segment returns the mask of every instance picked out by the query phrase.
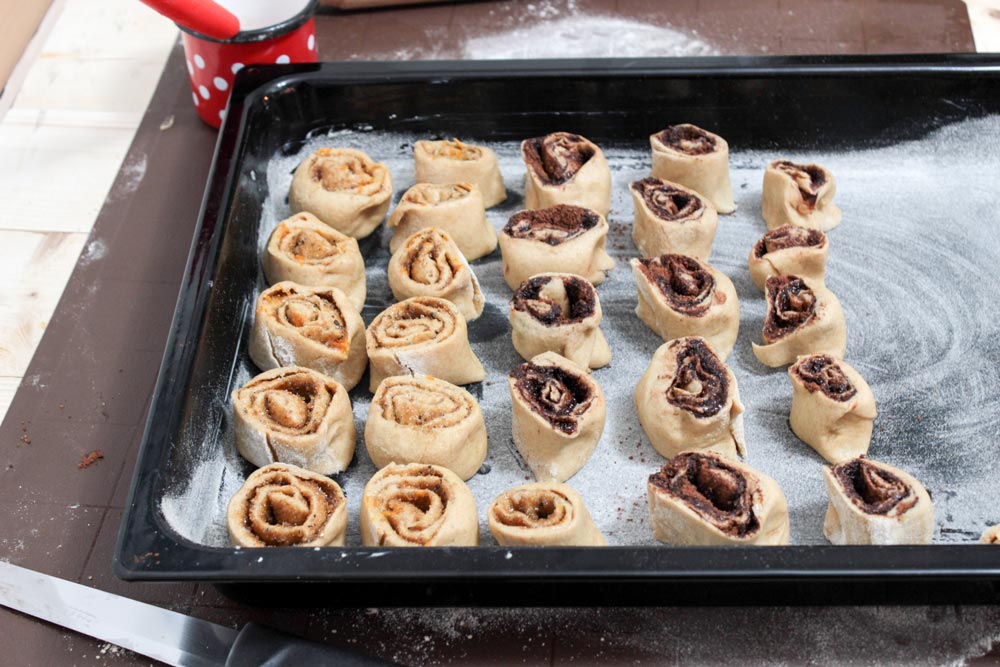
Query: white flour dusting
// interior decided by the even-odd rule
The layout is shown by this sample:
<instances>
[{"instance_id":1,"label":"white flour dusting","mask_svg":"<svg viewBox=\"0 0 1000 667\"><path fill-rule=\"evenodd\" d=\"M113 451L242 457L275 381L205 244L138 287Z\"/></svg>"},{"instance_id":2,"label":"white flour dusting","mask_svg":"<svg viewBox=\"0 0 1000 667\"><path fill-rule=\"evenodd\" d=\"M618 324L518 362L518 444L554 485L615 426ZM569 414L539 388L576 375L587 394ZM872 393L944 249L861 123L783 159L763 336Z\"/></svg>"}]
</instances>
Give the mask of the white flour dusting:
<instances>
[{"instance_id":1,"label":"white flour dusting","mask_svg":"<svg viewBox=\"0 0 1000 667\"><path fill-rule=\"evenodd\" d=\"M750 342L759 340L765 309L764 300L749 279L746 255L765 229L759 213L763 167L775 157L817 161L835 173L845 222L832 232L827 285L841 298L849 325L847 358L872 385L879 411L870 455L913 473L934 496L937 523L935 542L973 542L987 525L1000 521L1000 487L995 478L1000 411L995 410L1000 342L995 297L1000 289L1000 233L995 176L1000 170L1000 116L951 125L921 140L879 149L803 154L788 145L767 153L733 150L730 168L739 211L721 218L711 262L734 281L741 304L741 330L730 361L744 401L748 463L775 478L788 497L793 544L825 544L821 528L826 505L821 458L792 434L787 423L792 392L785 369L765 369L752 354ZM635 415L631 392L661 341L633 315L637 296L626 260L637 254L631 242L632 202L626 186L649 172L648 142L639 136L631 144L604 146L614 179L608 250L618 264L598 290L604 313L603 329L615 354L611 366L594 372L608 400L606 431L592 459L569 483L581 493L595 521L613 545L654 545L647 517L646 479L663 461L644 436ZM471 344L487 369L488 381L469 389L479 397L488 428L490 471L468 481L479 507L482 544L494 544L485 523L486 507L500 492L531 477L513 452L507 372L521 361L511 345L506 313L511 293L504 281L498 251L472 263L488 303L482 317L469 325ZM192 426L193 441L179 444L200 456L189 487L163 499L163 513L179 534L206 545L226 546L225 505L249 470L236 453L225 418L229 391L252 377L243 339L235 375L225 392L212 398L212 423ZM413 181L412 145L418 136L378 132L342 131L311 139L298 155L274 157L266 175L271 195L261 212L259 250L278 221L290 214L285 199L293 169L307 152L324 145L360 148L389 166L398 197ZM361 388L352 393L358 437L356 458L347 472L337 477L349 500L348 546L360 544L357 520L362 487L376 470L366 454L362 434L371 394ZM361 243L367 262L368 304L363 314L366 324L393 300L386 281L388 232ZM496 150L511 198L487 214L498 230L523 201L523 169L516 142L488 143Z\"/></svg>"}]
</instances>

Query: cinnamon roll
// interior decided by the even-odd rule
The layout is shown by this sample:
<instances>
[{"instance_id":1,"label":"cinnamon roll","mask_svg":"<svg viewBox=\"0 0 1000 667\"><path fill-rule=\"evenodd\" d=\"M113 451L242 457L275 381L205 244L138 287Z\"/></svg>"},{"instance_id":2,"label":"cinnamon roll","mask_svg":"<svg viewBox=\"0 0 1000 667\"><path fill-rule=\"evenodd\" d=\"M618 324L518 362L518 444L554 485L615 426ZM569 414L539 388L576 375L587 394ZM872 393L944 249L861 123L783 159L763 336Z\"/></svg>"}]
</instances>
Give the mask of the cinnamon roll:
<instances>
[{"instance_id":1,"label":"cinnamon roll","mask_svg":"<svg viewBox=\"0 0 1000 667\"><path fill-rule=\"evenodd\" d=\"M241 547L297 546L302 547L344 546L347 520L347 502L341 487L329 478L292 465L275 463L254 471L227 505L227 525L232 544Z\"/></svg>"},{"instance_id":2,"label":"cinnamon roll","mask_svg":"<svg viewBox=\"0 0 1000 667\"><path fill-rule=\"evenodd\" d=\"M832 544L842 545L930 544L934 530L934 510L929 494L915 478L895 467L860 456L837 465L824 467L823 476L829 498L829 503L824 523L824 534Z\"/></svg>"},{"instance_id":3,"label":"cinnamon roll","mask_svg":"<svg viewBox=\"0 0 1000 667\"><path fill-rule=\"evenodd\" d=\"M750 276L755 286L763 292L766 279L773 275L796 275L815 285L824 286L826 265L829 252L829 243L825 234L818 230L785 225L767 232L752 248L748 260Z\"/></svg>"},{"instance_id":4,"label":"cinnamon roll","mask_svg":"<svg viewBox=\"0 0 1000 667\"><path fill-rule=\"evenodd\" d=\"M762 335L764 345L752 344L754 353L761 362L770 367L776 367L793 363L801 354L826 354L842 359L846 349L846 322L840 302L832 292L819 285L812 285L797 275L770 276L765 283L767 306Z\"/></svg>"},{"instance_id":5,"label":"cinnamon roll","mask_svg":"<svg viewBox=\"0 0 1000 667\"><path fill-rule=\"evenodd\" d=\"M661 179L649 177L632 183L630 187L635 209L633 232L633 241L643 257L656 257L666 253L676 253L707 261L710 255L718 223L718 215L714 205L693 190Z\"/></svg>"},{"instance_id":6,"label":"cinnamon roll","mask_svg":"<svg viewBox=\"0 0 1000 667\"><path fill-rule=\"evenodd\" d=\"M526 360L548 351L555 352L584 368L600 368L611 363L611 350L599 326L602 319L602 311L597 292L591 283L580 276L567 273L542 273L525 280L515 293L510 305L510 321L512 329L512 340L515 350Z\"/></svg>"},{"instance_id":7,"label":"cinnamon roll","mask_svg":"<svg viewBox=\"0 0 1000 667\"><path fill-rule=\"evenodd\" d=\"M263 261L263 271L269 284L288 281L304 285L336 287L345 293L353 307L359 311L363 308L366 295L365 265L356 239L347 236L324 224L311 213L302 212L283 220L274 230L269 239Z\"/></svg>"},{"instance_id":8,"label":"cinnamon roll","mask_svg":"<svg viewBox=\"0 0 1000 667\"><path fill-rule=\"evenodd\" d=\"M452 302L467 321L476 320L483 311L485 300L474 272L456 244L447 233L436 228L426 228L412 234L392 256L387 269L389 286L395 298L399 301L416 296L430 296L445 299Z\"/></svg>"},{"instance_id":9,"label":"cinnamon roll","mask_svg":"<svg viewBox=\"0 0 1000 667\"><path fill-rule=\"evenodd\" d=\"M263 370L287 366L304 366L324 373L342 384L349 390L356 386L365 370L367 359L364 342L364 325L359 313L339 289L331 287L309 287L290 282L280 282L261 293L257 300L254 320L249 343L249 354L252 361Z\"/></svg>"},{"instance_id":10,"label":"cinnamon roll","mask_svg":"<svg viewBox=\"0 0 1000 667\"><path fill-rule=\"evenodd\" d=\"M743 409L735 376L716 354L704 338L687 336L659 346L635 390L634 397L639 422L656 451L669 459L684 450L711 450L731 458L745 456Z\"/></svg>"},{"instance_id":11,"label":"cinnamon roll","mask_svg":"<svg viewBox=\"0 0 1000 667\"><path fill-rule=\"evenodd\" d=\"M719 213L728 214L736 210L729 172L729 144L720 136L690 124L681 124L668 127L650 136L652 152L652 177L683 185L699 193L713 204Z\"/></svg>"},{"instance_id":12,"label":"cinnamon roll","mask_svg":"<svg viewBox=\"0 0 1000 667\"><path fill-rule=\"evenodd\" d=\"M380 384L370 404L365 431L365 441L368 453L374 464L381 468L393 462L404 464L415 463L440 465L451 470L464 480L471 478L482 466L487 454L487 433L482 413L476 399L465 390L450 383L427 375L414 376L395 376L387 378Z\"/></svg>"},{"instance_id":13,"label":"cinnamon roll","mask_svg":"<svg viewBox=\"0 0 1000 667\"><path fill-rule=\"evenodd\" d=\"M1000 545L1000 523L986 529L982 534L979 541L983 544L992 545Z\"/></svg>"},{"instance_id":14,"label":"cinnamon roll","mask_svg":"<svg viewBox=\"0 0 1000 667\"><path fill-rule=\"evenodd\" d=\"M592 210L570 205L557 205L547 209L522 211L511 217L500 233L499 241L502 255L504 278L512 290L517 290L520 285L531 276L547 272L565 272L580 275L596 285L604 281L606 272L614 268L614 262L606 251L606 239L609 227L604 217Z\"/></svg>"},{"instance_id":15,"label":"cinnamon roll","mask_svg":"<svg viewBox=\"0 0 1000 667\"><path fill-rule=\"evenodd\" d=\"M465 143L455 138L450 140L420 140L414 144L415 180L419 183L446 184L467 182L477 185L481 191L486 209L506 200L507 195L495 152L487 147Z\"/></svg>"},{"instance_id":16,"label":"cinnamon roll","mask_svg":"<svg viewBox=\"0 0 1000 667\"><path fill-rule=\"evenodd\" d=\"M832 172L816 164L797 164L787 160L775 160L766 167L763 181L762 204L762 214L769 230L788 225L815 229L825 232L831 230L841 222L841 210L832 202L837 186Z\"/></svg>"},{"instance_id":17,"label":"cinnamon roll","mask_svg":"<svg viewBox=\"0 0 1000 667\"><path fill-rule=\"evenodd\" d=\"M429 375L459 385L482 381L485 377L485 369L470 347L466 323L455 305L446 300L433 297L413 297L391 306L378 315L369 326L366 334L368 356L371 362L370 377L370 390L374 393L385 378L396 375Z\"/></svg>"},{"instance_id":18,"label":"cinnamon roll","mask_svg":"<svg viewBox=\"0 0 1000 667\"><path fill-rule=\"evenodd\" d=\"M611 197L611 176L609 166L601 149L585 137L567 132L557 132L543 136L524 140L521 144L521 153L527 169L525 184L525 208L530 209L543 209L559 204L570 204L590 209L605 217L609 214Z\"/></svg>"},{"instance_id":19,"label":"cinnamon roll","mask_svg":"<svg viewBox=\"0 0 1000 667\"><path fill-rule=\"evenodd\" d=\"M483 196L478 186L468 183L436 184L418 183L406 191L386 223L393 233L390 243L390 252L396 252L413 233L429 227L435 227L449 234L466 258L471 261L489 254L497 247L497 233L486 218Z\"/></svg>"},{"instance_id":20,"label":"cinnamon roll","mask_svg":"<svg viewBox=\"0 0 1000 667\"><path fill-rule=\"evenodd\" d=\"M668 460L660 470L649 477L647 486L650 510L650 521L657 541L673 545L709 546L746 545L787 545L791 536L786 498L777 483L770 477L746 465L710 452L684 452Z\"/></svg>"},{"instance_id":21,"label":"cinnamon roll","mask_svg":"<svg viewBox=\"0 0 1000 667\"><path fill-rule=\"evenodd\" d=\"M454 472L441 466L413 463L404 465L391 463L378 471L366 485L361 499L360 522L362 542L366 546L413 547L456 546L478 546L478 519L474 498L468 487Z\"/></svg>"},{"instance_id":22,"label":"cinnamon roll","mask_svg":"<svg viewBox=\"0 0 1000 667\"><path fill-rule=\"evenodd\" d=\"M843 361L824 354L812 354L798 359L788 370L793 390L790 424L792 431L803 441L814 449L829 462L838 463L867 453L872 436L873 422L877 414L874 396L869 386L856 370Z\"/></svg>"},{"instance_id":23,"label":"cinnamon roll","mask_svg":"<svg viewBox=\"0 0 1000 667\"><path fill-rule=\"evenodd\" d=\"M346 389L333 379L310 369L299 367L285 367L267 371L253 378L231 394L234 419L235 443L238 451L247 460L259 467L277 462L291 464L319 474L334 474L345 470L353 458L356 435L350 399Z\"/></svg>"},{"instance_id":24,"label":"cinnamon roll","mask_svg":"<svg viewBox=\"0 0 1000 667\"><path fill-rule=\"evenodd\" d=\"M637 316L655 333L666 341L685 336L700 336L706 339L721 359L725 360L733 349L739 328L739 303L734 285L727 276L709 265L692 257L674 254L667 254L654 258L631 259L631 265L638 292Z\"/></svg>"},{"instance_id":25,"label":"cinnamon roll","mask_svg":"<svg viewBox=\"0 0 1000 667\"><path fill-rule=\"evenodd\" d=\"M584 466L596 447L604 430L606 411L605 399L599 386L587 371L554 352L546 352L519 366L510 372L508 378L513 407L512 435L514 444L539 482L564 482L575 474Z\"/></svg>"},{"instance_id":26,"label":"cinnamon roll","mask_svg":"<svg viewBox=\"0 0 1000 667\"><path fill-rule=\"evenodd\" d=\"M303 161L294 173L289 194L289 204L293 213L309 212L331 227L353 238L363 238L369 235L379 226L389 207L392 193L392 185L389 171L383 163L376 163L363 151L344 148L320 148Z\"/></svg>"},{"instance_id":27,"label":"cinnamon roll","mask_svg":"<svg viewBox=\"0 0 1000 667\"><path fill-rule=\"evenodd\" d=\"M490 531L501 546L606 546L607 542L593 521L578 493L566 484L541 482L521 485L501 493L490 506L488 512L488 522Z\"/></svg>"}]
</instances>

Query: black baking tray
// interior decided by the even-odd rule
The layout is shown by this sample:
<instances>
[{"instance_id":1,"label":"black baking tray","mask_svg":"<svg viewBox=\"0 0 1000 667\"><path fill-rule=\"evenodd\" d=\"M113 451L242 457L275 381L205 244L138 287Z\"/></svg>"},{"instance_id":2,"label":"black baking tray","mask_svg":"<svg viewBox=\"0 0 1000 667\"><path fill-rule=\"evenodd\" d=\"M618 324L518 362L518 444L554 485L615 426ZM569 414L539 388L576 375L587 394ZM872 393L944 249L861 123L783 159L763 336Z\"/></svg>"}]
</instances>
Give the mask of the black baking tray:
<instances>
[{"instance_id":1,"label":"black baking tray","mask_svg":"<svg viewBox=\"0 0 1000 667\"><path fill-rule=\"evenodd\" d=\"M285 604L296 598L304 604L325 584L336 584L343 604L486 604L795 603L913 601L997 602L1000 578L1000 550L971 545L876 547L797 546L754 548L693 548L637 547L522 549L515 560L504 558L508 548L488 547L384 550L356 547L341 549L269 549L263 566L255 550L205 547L182 538L169 527L158 506L165 489L183 483L194 469L172 446L206 411L220 409L203 401L205 389L228 377L241 344L242 308L256 285L258 220L267 191L266 164L277 151L295 151L312 132L342 127L514 141L569 127L599 143L645 136L669 123L690 122L709 128L725 127L729 142L750 149L790 145L827 149L886 145L918 137L951 122L1000 112L1000 57L967 54L938 56L730 58L390 63L334 63L244 68L237 77L216 153L141 447L115 556L115 572L125 580L160 581L195 580L216 583L230 595L261 601L278 588ZM289 596L287 585L299 582L297 597Z\"/></svg>"}]
</instances>

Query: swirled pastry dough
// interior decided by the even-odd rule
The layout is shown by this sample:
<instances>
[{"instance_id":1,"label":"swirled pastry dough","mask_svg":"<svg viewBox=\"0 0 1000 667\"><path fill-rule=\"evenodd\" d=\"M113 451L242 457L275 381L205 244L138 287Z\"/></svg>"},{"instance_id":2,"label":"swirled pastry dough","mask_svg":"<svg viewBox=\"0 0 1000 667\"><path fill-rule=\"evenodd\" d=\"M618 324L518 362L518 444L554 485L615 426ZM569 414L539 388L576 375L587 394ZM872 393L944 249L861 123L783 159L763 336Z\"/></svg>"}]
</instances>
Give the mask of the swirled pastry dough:
<instances>
[{"instance_id":1,"label":"swirled pastry dough","mask_svg":"<svg viewBox=\"0 0 1000 667\"><path fill-rule=\"evenodd\" d=\"M527 171L525 182L525 209L543 209L559 204L569 204L591 209L603 217L608 215L610 209L611 176L609 166L601 149L591 141L579 135L566 132L557 132L544 136L524 140L520 146Z\"/></svg>"},{"instance_id":2,"label":"swirled pastry dough","mask_svg":"<svg viewBox=\"0 0 1000 667\"><path fill-rule=\"evenodd\" d=\"M754 284L763 292L767 278L773 275L796 275L814 285L824 286L826 265L829 252L829 244L826 235L818 230L787 225L769 231L752 247L748 260L749 273Z\"/></svg>"},{"instance_id":3,"label":"swirled pastry dough","mask_svg":"<svg viewBox=\"0 0 1000 667\"><path fill-rule=\"evenodd\" d=\"M685 186L699 193L711 202L719 213L728 214L736 210L729 173L729 144L720 136L690 124L670 126L650 136L652 152L652 167L651 176Z\"/></svg>"},{"instance_id":4,"label":"swirled pastry dough","mask_svg":"<svg viewBox=\"0 0 1000 667\"><path fill-rule=\"evenodd\" d=\"M387 272L390 289L398 301L417 296L428 296L442 298L452 302L467 321L476 320L483 311L485 300L474 272L459 248L447 233L436 228L426 228L411 235L390 259Z\"/></svg>"},{"instance_id":5,"label":"swirled pastry dough","mask_svg":"<svg viewBox=\"0 0 1000 667\"><path fill-rule=\"evenodd\" d=\"M801 354L826 354L842 359L846 349L846 322L840 302L833 293L821 286L810 284L799 276L788 275L784 276L772 276L766 280L767 311L762 334L764 345L752 344L755 356L767 366L776 367L793 363Z\"/></svg>"},{"instance_id":6,"label":"swirled pastry dough","mask_svg":"<svg viewBox=\"0 0 1000 667\"><path fill-rule=\"evenodd\" d=\"M633 229L633 241L643 257L655 257L668 253L687 255L706 262L710 255L718 224L718 215L714 205L695 191L665 180L649 177L632 183L630 187L635 209Z\"/></svg>"},{"instance_id":7,"label":"swirled pastry dough","mask_svg":"<svg viewBox=\"0 0 1000 667\"><path fill-rule=\"evenodd\" d=\"M390 242L390 251L395 253L412 234L425 228L434 227L447 233L456 243L464 256L471 261L489 254L497 247L497 233L487 220L482 193L476 185L469 183L436 184L418 183L406 191L388 219L387 225L394 232Z\"/></svg>"},{"instance_id":8,"label":"swirled pastry dough","mask_svg":"<svg viewBox=\"0 0 1000 667\"><path fill-rule=\"evenodd\" d=\"M787 160L775 160L768 165L764 175L762 199L762 214L769 230L788 225L815 229L825 232L837 226L841 220L841 210L832 202L837 186L832 172L816 164L797 164Z\"/></svg>"},{"instance_id":9,"label":"swirled pastry dough","mask_svg":"<svg viewBox=\"0 0 1000 667\"><path fill-rule=\"evenodd\" d=\"M392 193L392 184L389 172L384 163L376 163L363 151L343 148L320 148L304 160L294 173L289 194L289 204L293 213L309 212L331 227L353 238L363 238L371 234L381 223L389 207Z\"/></svg>"},{"instance_id":10,"label":"swirled pastry dough","mask_svg":"<svg viewBox=\"0 0 1000 667\"><path fill-rule=\"evenodd\" d=\"M514 487L500 494L491 505L487 514L490 531L501 546L605 546L607 541L594 523L579 494L566 484L539 482Z\"/></svg>"},{"instance_id":11,"label":"swirled pastry dough","mask_svg":"<svg viewBox=\"0 0 1000 667\"><path fill-rule=\"evenodd\" d=\"M477 185L482 194L485 207L489 208L505 200L507 196L506 191L496 156L493 150L488 147L465 143L456 138L449 140L420 140L414 144L415 176L416 182L437 184L470 183Z\"/></svg>"},{"instance_id":12,"label":"swirled pastry dough","mask_svg":"<svg viewBox=\"0 0 1000 667\"><path fill-rule=\"evenodd\" d=\"M979 541L983 544L992 545L1000 545L1000 524L997 524L986 529L982 534Z\"/></svg>"}]
</instances>

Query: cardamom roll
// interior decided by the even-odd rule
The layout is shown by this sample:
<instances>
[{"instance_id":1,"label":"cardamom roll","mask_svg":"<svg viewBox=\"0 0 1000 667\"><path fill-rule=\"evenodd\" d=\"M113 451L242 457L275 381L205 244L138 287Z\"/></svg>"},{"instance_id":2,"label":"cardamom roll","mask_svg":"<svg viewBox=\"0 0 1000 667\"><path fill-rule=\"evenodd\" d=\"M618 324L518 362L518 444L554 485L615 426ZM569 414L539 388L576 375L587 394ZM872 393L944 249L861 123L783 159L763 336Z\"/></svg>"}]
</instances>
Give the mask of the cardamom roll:
<instances>
[{"instance_id":1,"label":"cardamom roll","mask_svg":"<svg viewBox=\"0 0 1000 667\"><path fill-rule=\"evenodd\" d=\"M654 258L632 258L631 265L638 292L637 316L655 333L666 341L687 336L699 336L706 339L721 359L725 360L734 348L739 326L739 303L734 285L726 275L707 264L692 257L675 254L667 254Z\"/></svg>"},{"instance_id":2,"label":"cardamom roll","mask_svg":"<svg viewBox=\"0 0 1000 667\"><path fill-rule=\"evenodd\" d=\"M633 182L630 187L635 209L632 239L643 257L655 257L668 253L673 253L690 256L706 262L710 255L718 224L718 214L714 206L709 201L693 190L658 178L649 177Z\"/></svg>"},{"instance_id":3,"label":"cardamom roll","mask_svg":"<svg viewBox=\"0 0 1000 667\"><path fill-rule=\"evenodd\" d=\"M772 478L746 465L712 452L684 452L668 460L660 470L649 477L647 486L650 511L650 522L656 539L668 545L711 546L788 545L790 537L790 531L787 501L781 489Z\"/></svg>"},{"instance_id":4,"label":"cardamom roll","mask_svg":"<svg viewBox=\"0 0 1000 667\"><path fill-rule=\"evenodd\" d=\"M485 299L476 276L465 257L447 232L434 228L426 228L412 234L390 258L387 271L389 286L397 302L416 296L427 296L445 299L453 303L468 322L481 316L485 303Z\"/></svg>"},{"instance_id":5,"label":"cardamom roll","mask_svg":"<svg viewBox=\"0 0 1000 667\"><path fill-rule=\"evenodd\" d=\"M652 155L652 165L651 176L688 187L700 194L712 203L719 213L728 214L736 210L729 172L729 145L722 137L691 124L681 124L668 127L650 136Z\"/></svg>"},{"instance_id":6,"label":"cardamom roll","mask_svg":"<svg viewBox=\"0 0 1000 667\"><path fill-rule=\"evenodd\" d=\"M1000 545L1000 523L986 529L982 534L980 538L980 543L988 545Z\"/></svg>"},{"instance_id":7,"label":"cardamom roll","mask_svg":"<svg viewBox=\"0 0 1000 667\"><path fill-rule=\"evenodd\" d=\"M472 493L462 480L452 471L440 466L414 463L408 464L391 463L378 471L365 486L361 500L360 523L362 541L365 546L416 547L457 546L477 546L479 541L477 511Z\"/></svg>"},{"instance_id":8,"label":"cardamom roll","mask_svg":"<svg viewBox=\"0 0 1000 667\"><path fill-rule=\"evenodd\" d=\"M582 277L567 273L542 273L525 280L515 293L510 305L510 317L513 347L526 360L548 351L557 353L584 368L602 368L611 362L612 352L599 326L603 316L597 292L591 283Z\"/></svg>"},{"instance_id":9,"label":"cardamom roll","mask_svg":"<svg viewBox=\"0 0 1000 667\"><path fill-rule=\"evenodd\" d=\"M797 164L787 160L774 160L766 168L763 181L762 204L762 215L769 229L774 229L787 225L815 229L826 232L841 224L841 211L832 201L837 188L835 178L830 171L816 164Z\"/></svg>"},{"instance_id":10,"label":"cardamom roll","mask_svg":"<svg viewBox=\"0 0 1000 667\"><path fill-rule=\"evenodd\" d=\"M515 446L537 479L542 482L563 482L575 475L586 463L595 449L603 432L606 418L606 403L600 387L584 368L553 352L546 352L513 369L508 376L513 408L512 435Z\"/></svg>"},{"instance_id":11,"label":"cardamom roll","mask_svg":"<svg viewBox=\"0 0 1000 667\"><path fill-rule=\"evenodd\" d=\"M745 457L743 410L735 375L715 353L707 341L699 337L684 337L661 345L654 354L648 367L636 387L634 397L639 422L655 450L667 459L687 450L710 450L730 458Z\"/></svg>"},{"instance_id":12,"label":"cardamom roll","mask_svg":"<svg viewBox=\"0 0 1000 667\"><path fill-rule=\"evenodd\" d=\"M454 304L447 300L433 297L413 297L391 306L378 315L369 326L366 334L368 356L370 360L370 390L374 393L385 378L396 375L430 375L459 386L485 380L485 369L470 347L466 322Z\"/></svg>"},{"instance_id":13,"label":"cardamom roll","mask_svg":"<svg viewBox=\"0 0 1000 667\"><path fill-rule=\"evenodd\" d=\"M356 386L364 372L368 361L364 341L364 325L360 315L343 292L334 287L309 287L290 282L280 282L263 291L257 300L254 320L249 343L249 354L252 361L263 370L287 366L304 366L328 375L349 390Z\"/></svg>"},{"instance_id":14,"label":"cardamom roll","mask_svg":"<svg viewBox=\"0 0 1000 667\"><path fill-rule=\"evenodd\" d=\"M579 494L569 486L561 483L539 482L517 486L501 493L490 506L488 512L488 522L490 531L501 546L606 546L608 542L594 523Z\"/></svg>"},{"instance_id":15,"label":"cardamom roll","mask_svg":"<svg viewBox=\"0 0 1000 667\"><path fill-rule=\"evenodd\" d=\"M284 367L260 373L231 394L234 419L235 443L240 455L258 467L277 462L291 464L319 474L334 474L345 470L353 458L356 434L351 404L347 390L333 379L311 369L299 367Z\"/></svg>"},{"instance_id":16,"label":"cardamom roll","mask_svg":"<svg viewBox=\"0 0 1000 667\"><path fill-rule=\"evenodd\" d=\"M505 200L507 195L495 152L488 147L466 143L455 138L440 140L420 140L414 144L415 178L416 182L437 184L470 183L477 185L482 193L485 207L490 208Z\"/></svg>"},{"instance_id":17,"label":"cardamom roll","mask_svg":"<svg viewBox=\"0 0 1000 667\"><path fill-rule=\"evenodd\" d=\"M814 354L801 357L788 370L793 390L790 420L791 429L798 437L831 463L838 463L867 453L872 436L873 422L877 414L874 396L869 386L856 370L845 362L824 354Z\"/></svg>"},{"instance_id":18,"label":"cardamom roll","mask_svg":"<svg viewBox=\"0 0 1000 667\"><path fill-rule=\"evenodd\" d=\"M892 466L860 456L836 465L824 467L823 476L829 498L829 503L824 522L824 534L830 542L836 545L873 545L930 544L934 531L934 512L931 498L920 482L907 473Z\"/></svg>"},{"instance_id":19,"label":"cardamom roll","mask_svg":"<svg viewBox=\"0 0 1000 667\"><path fill-rule=\"evenodd\" d=\"M280 546L318 547L327 546L344 546L347 520L347 502L341 487L328 477L288 464L274 463L253 472L227 505L227 526L231 540L235 546L250 548Z\"/></svg>"},{"instance_id":20,"label":"cardamom roll","mask_svg":"<svg viewBox=\"0 0 1000 667\"><path fill-rule=\"evenodd\" d=\"M446 184L418 183L406 191L388 219L387 225L394 232L390 242L390 251L395 253L412 234L425 228L434 227L448 233L468 260L472 261L489 254L497 247L497 233L486 217L483 196L477 185L465 182Z\"/></svg>"},{"instance_id":21,"label":"cardamom roll","mask_svg":"<svg viewBox=\"0 0 1000 667\"><path fill-rule=\"evenodd\" d=\"M773 275L796 275L815 285L825 286L825 277L826 265L829 253L829 245L827 237L822 231L786 225L767 232L752 248L748 259L748 263L751 280L758 289L764 291L767 278Z\"/></svg>"},{"instance_id":22,"label":"cardamom roll","mask_svg":"<svg viewBox=\"0 0 1000 667\"><path fill-rule=\"evenodd\" d=\"M302 212L283 220L274 230L269 239L263 261L264 275L270 285L287 281L310 286L336 287L345 293L353 307L359 311L363 308L366 295L365 263L356 240L323 223L311 213Z\"/></svg>"},{"instance_id":23,"label":"cardamom roll","mask_svg":"<svg viewBox=\"0 0 1000 667\"><path fill-rule=\"evenodd\" d=\"M387 378L380 384L370 404L365 430L365 441L368 453L374 464L381 468L393 462L404 464L415 463L439 465L451 470L464 480L471 478L480 469L487 455L487 432L479 404L469 392L448 382L426 375L414 376L395 376Z\"/></svg>"},{"instance_id":24,"label":"cardamom roll","mask_svg":"<svg viewBox=\"0 0 1000 667\"><path fill-rule=\"evenodd\" d=\"M522 211L512 216L502 230L499 237L505 281L512 290L517 290L522 283L533 275L549 272L561 272L578 274L598 286L614 266L614 260L606 253L606 240L609 228L605 218L592 210L570 205L557 205L547 209Z\"/></svg>"},{"instance_id":25,"label":"cardamom roll","mask_svg":"<svg viewBox=\"0 0 1000 667\"><path fill-rule=\"evenodd\" d=\"M754 354L765 366L776 367L794 363L799 356L809 354L826 354L842 359L846 350L846 321L840 302L834 294L824 287L811 284L796 275L770 276L765 282L767 309L762 334L764 345L752 344Z\"/></svg>"},{"instance_id":26,"label":"cardamom roll","mask_svg":"<svg viewBox=\"0 0 1000 667\"><path fill-rule=\"evenodd\" d=\"M389 172L384 163L376 163L365 153L359 150L343 148L319 148L301 163L294 173L289 194L289 203L292 213L309 212L331 227L353 238L366 238L379 226L388 210L392 193L392 184Z\"/></svg>"},{"instance_id":27,"label":"cardamom roll","mask_svg":"<svg viewBox=\"0 0 1000 667\"><path fill-rule=\"evenodd\" d=\"M597 145L581 135L565 132L557 132L525 140L520 145L527 172L525 182L525 209L541 209L560 204L569 204L591 209L603 217L608 216L611 199L611 175L609 166L603 153Z\"/></svg>"}]
</instances>

